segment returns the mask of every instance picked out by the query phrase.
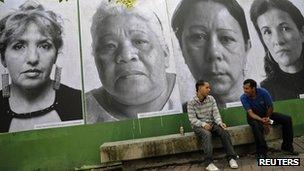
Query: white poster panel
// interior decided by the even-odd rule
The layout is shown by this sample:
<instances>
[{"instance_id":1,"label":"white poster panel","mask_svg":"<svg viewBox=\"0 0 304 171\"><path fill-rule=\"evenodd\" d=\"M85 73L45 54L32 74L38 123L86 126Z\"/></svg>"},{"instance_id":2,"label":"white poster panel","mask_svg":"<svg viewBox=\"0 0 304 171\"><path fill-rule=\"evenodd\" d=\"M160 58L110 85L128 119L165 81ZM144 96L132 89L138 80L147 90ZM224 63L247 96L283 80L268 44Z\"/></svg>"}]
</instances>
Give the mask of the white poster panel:
<instances>
[{"instance_id":1,"label":"white poster panel","mask_svg":"<svg viewBox=\"0 0 304 171\"><path fill-rule=\"evenodd\" d=\"M170 24L166 9L166 1L162 0L138 0L133 7L128 8L123 4L107 0L101 1L97 0L88 2L84 0L80 0L80 16L84 70L84 83L86 103L86 115L87 123L114 121L151 116L158 116L171 114L174 110L176 114L181 112L181 105L178 85L176 79L176 75L173 51L172 50Z\"/></svg>"},{"instance_id":2,"label":"white poster panel","mask_svg":"<svg viewBox=\"0 0 304 171\"><path fill-rule=\"evenodd\" d=\"M295 23L303 19L304 2L300 0L291 0L292 6L281 9L290 17L287 20L290 25L299 24L299 28L293 27L296 32L292 40L288 39L289 33L280 32L283 36L279 46L271 47L271 42L267 44L264 39L266 50L263 46L255 28L250 18L250 10L253 0L237 0L238 5L245 12L242 14L234 8L227 9L227 6L233 6L231 2L220 3L216 0L207 2L194 0L184 1L183 7L178 4L182 1L168 0L168 11L176 36L173 40L174 44L174 51L179 84L181 91L182 104L188 101L195 95L195 82L200 79L203 79L211 84L211 93L217 100L219 107L224 107L239 106L232 102L238 102L241 94L243 93L242 84L245 79L250 78L256 80L258 84L267 89L271 94L274 100L283 100L297 98L304 92L304 62L302 45L303 41L303 24ZM288 11L296 11L295 9L300 11L299 20L293 21ZM269 64L264 62L266 58L270 60L274 67L272 74L265 72ZM283 31L288 28L281 25L275 27ZM249 40L245 35L245 31L246 26L249 34ZM278 18L281 16L273 16L273 18ZM181 12L183 15L176 15ZM268 23L270 26L271 21L267 21Z\"/></svg>"},{"instance_id":3,"label":"white poster panel","mask_svg":"<svg viewBox=\"0 0 304 171\"><path fill-rule=\"evenodd\" d=\"M16 0L10 0L0 4L1 32L0 31L1 55L1 66L0 71L3 76L0 85L2 88L1 92L0 113L0 132L13 132L45 128L66 126L84 123L82 111L82 106L81 91L82 87L81 80L81 66L78 23L77 0L72 0L60 3L53 0L38 0L34 1Z\"/></svg>"}]
</instances>

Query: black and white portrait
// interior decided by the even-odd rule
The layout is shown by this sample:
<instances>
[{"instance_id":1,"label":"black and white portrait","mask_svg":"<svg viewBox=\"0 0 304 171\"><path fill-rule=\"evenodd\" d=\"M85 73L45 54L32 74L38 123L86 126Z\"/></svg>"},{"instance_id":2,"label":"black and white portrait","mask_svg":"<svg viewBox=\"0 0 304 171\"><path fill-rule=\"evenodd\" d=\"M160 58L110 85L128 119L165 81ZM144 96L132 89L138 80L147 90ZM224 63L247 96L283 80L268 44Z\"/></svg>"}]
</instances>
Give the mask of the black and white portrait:
<instances>
[{"instance_id":1,"label":"black and white portrait","mask_svg":"<svg viewBox=\"0 0 304 171\"><path fill-rule=\"evenodd\" d=\"M195 80L202 79L209 81L212 87L211 93L217 100L219 107L226 107L228 103L239 101L239 97L243 93L242 82L247 78L252 78L258 81L262 87L269 89L274 100L282 100L294 98L299 98L299 94L303 94L303 73L302 40L300 40L302 26L298 22L302 20L300 16L294 17L294 13L290 14L289 19L280 22L284 23L288 20L290 22L296 18L293 24L296 23L298 32L296 35L298 43L288 43L291 41L284 37L284 45L275 49L287 49L292 46L293 51L297 49L298 53L297 57L293 57L288 55L282 55L281 61L285 61L287 66L292 62L296 62L299 66L293 73L283 72L284 67L272 56L270 47L266 42L259 29L257 20L255 25L250 16L250 10L254 1L230 0L232 1L218 0L181 0L179 1L168 1L168 11L171 18L171 25L177 38L173 38L174 46L174 52L176 55L177 61L176 65L179 83L181 91L182 102L188 101L196 91L188 88L194 87ZM283 10L284 12L297 10L303 13L304 5L303 1L297 0L289 0L294 4ZM271 21L262 20L269 26ZM275 79L278 82L268 82ZM270 4L277 3L270 0ZM257 18L262 14L255 14ZM272 4L269 8L275 7ZM285 2L280 2L280 4L285 4ZM260 8L255 10L260 12ZM277 25L277 29L281 28ZM269 73L277 73L273 75ZM286 8L286 5L282 5ZM269 16L275 18L275 16Z\"/></svg>"},{"instance_id":2,"label":"black and white portrait","mask_svg":"<svg viewBox=\"0 0 304 171\"><path fill-rule=\"evenodd\" d=\"M1 86L0 111L0 132L12 132L67 125L79 124L83 123L81 91L81 82L80 59L77 21L77 5L76 1L66 2L66 4L60 4L56 1L46 0L37 1L11 0L0 4L1 13L0 28L0 35L1 73L2 77Z\"/></svg>"},{"instance_id":3,"label":"black and white portrait","mask_svg":"<svg viewBox=\"0 0 304 171\"><path fill-rule=\"evenodd\" d=\"M170 42L170 27L166 10L166 4L164 0L155 1L143 0L137 1L133 7L129 8L122 4L110 0L91 2L88 5L86 1L80 1L82 35L87 38L85 35L90 34L92 39L84 40L83 49L90 50L84 53L86 101L86 118L88 123L123 120L133 118L138 118L140 114L148 114L145 116L155 116L154 113L164 114L169 111L173 111L173 113L180 113L181 106L178 88L174 66L174 59ZM84 27L90 26L90 30ZM89 23L83 23L89 20Z\"/></svg>"},{"instance_id":4,"label":"black and white portrait","mask_svg":"<svg viewBox=\"0 0 304 171\"><path fill-rule=\"evenodd\" d=\"M241 6L234 0L228 1L216 0L212 1L196 0L183 0L180 5L176 9L172 19L172 26L178 39L185 61L195 80L207 80L213 87L211 93L216 99L220 107L222 107L228 102L238 101L240 96L242 93L242 83L245 77L244 70L246 65L247 55L250 49L250 39L244 12Z\"/></svg>"},{"instance_id":5,"label":"black and white portrait","mask_svg":"<svg viewBox=\"0 0 304 171\"><path fill-rule=\"evenodd\" d=\"M261 41L265 51L264 62L264 67L266 74L266 78L261 83L261 87L268 89L274 100L285 100L299 97L299 94L304 94L304 56L303 52L304 34L304 18L299 8L289 0L254 0L250 9L250 16L252 21ZM303 0L301 5L303 10L304 3Z\"/></svg>"}]
</instances>

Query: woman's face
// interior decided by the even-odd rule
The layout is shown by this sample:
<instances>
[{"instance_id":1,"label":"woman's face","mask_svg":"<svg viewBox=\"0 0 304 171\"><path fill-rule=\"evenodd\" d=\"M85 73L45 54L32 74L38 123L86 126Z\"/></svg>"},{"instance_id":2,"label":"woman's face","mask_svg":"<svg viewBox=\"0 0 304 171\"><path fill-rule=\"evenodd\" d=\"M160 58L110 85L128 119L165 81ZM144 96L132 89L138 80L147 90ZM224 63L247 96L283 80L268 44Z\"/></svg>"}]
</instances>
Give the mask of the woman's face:
<instances>
[{"instance_id":1,"label":"woman's face","mask_svg":"<svg viewBox=\"0 0 304 171\"><path fill-rule=\"evenodd\" d=\"M186 18L182 35L182 51L186 62L191 72L196 80L203 79L208 81L213 87L213 94L228 94L232 87L236 84L241 84L243 77L243 73L242 71L245 66L246 60L246 44L245 44L241 28L237 21L233 18L225 7L219 3L209 2L203 2L201 1L193 4L192 9Z\"/></svg>"},{"instance_id":2,"label":"woman's face","mask_svg":"<svg viewBox=\"0 0 304 171\"><path fill-rule=\"evenodd\" d=\"M159 96L165 89L166 81L165 63L167 56L155 34L142 19L131 15L120 16L109 16L104 20L100 29L98 32L98 41L96 47L96 51L95 60L101 82L106 90L117 100L124 104L141 104L152 100Z\"/></svg>"},{"instance_id":3,"label":"woman's face","mask_svg":"<svg viewBox=\"0 0 304 171\"><path fill-rule=\"evenodd\" d=\"M299 30L288 13L278 9L271 9L257 18L257 23L263 38L264 43L276 62L282 67L286 67L295 65L299 60L301 55L302 49L302 45L304 38L303 34L303 30Z\"/></svg>"},{"instance_id":4,"label":"woman's face","mask_svg":"<svg viewBox=\"0 0 304 171\"><path fill-rule=\"evenodd\" d=\"M5 51L4 65L6 65L10 75L12 79L12 84L20 87L24 89L29 89L36 88L42 85L47 82L50 78L49 77L52 67L56 59L56 50L52 41L50 37L47 37L41 34L39 29L35 23L28 24L24 33L19 37L9 42Z\"/></svg>"}]
</instances>

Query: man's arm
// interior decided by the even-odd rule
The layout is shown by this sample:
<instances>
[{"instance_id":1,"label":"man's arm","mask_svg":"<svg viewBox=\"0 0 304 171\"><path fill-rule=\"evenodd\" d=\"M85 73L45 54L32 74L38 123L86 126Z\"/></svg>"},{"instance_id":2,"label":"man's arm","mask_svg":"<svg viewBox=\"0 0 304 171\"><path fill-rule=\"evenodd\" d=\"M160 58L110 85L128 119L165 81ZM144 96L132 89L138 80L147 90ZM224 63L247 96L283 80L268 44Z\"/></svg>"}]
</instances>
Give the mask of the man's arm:
<instances>
[{"instance_id":1,"label":"man's arm","mask_svg":"<svg viewBox=\"0 0 304 171\"><path fill-rule=\"evenodd\" d=\"M268 118L272 115L273 111L273 106L269 106L267 110L266 117L268 117Z\"/></svg>"},{"instance_id":2,"label":"man's arm","mask_svg":"<svg viewBox=\"0 0 304 171\"><path fill-rule=\"evenodd\" d=\"M263 119L252 111L252 109L248 109L250 110L247 110L247 112L250 118L251 116L251 118L256 120L262 122L263 122Z\"/></svg>"},{"instance_id":3,"label":"man's arm","mask_svg":"<svg viewBox=\"0 0 304 171\"><path fill-rule=\"evenodd\" d=\"M262 89L262 93L265 104L267 108L267 110L265 114L265 117L269 118L271 116L273 112L273 103L272 98L270 94L266 89Z\"/></svg>"},{"instance_id":4,"label":"man's arm","mask_svg":"<svg viewBox=\"0 0 304 171\"><path fill-rule=\"evenodd\" d=\"M214 98L212 96L212 111L213 117L214 119L216 124L220 125L222 122L221 116L219 112L219 110L217 106L217 104Z\"/></svg>"}]
</instances>

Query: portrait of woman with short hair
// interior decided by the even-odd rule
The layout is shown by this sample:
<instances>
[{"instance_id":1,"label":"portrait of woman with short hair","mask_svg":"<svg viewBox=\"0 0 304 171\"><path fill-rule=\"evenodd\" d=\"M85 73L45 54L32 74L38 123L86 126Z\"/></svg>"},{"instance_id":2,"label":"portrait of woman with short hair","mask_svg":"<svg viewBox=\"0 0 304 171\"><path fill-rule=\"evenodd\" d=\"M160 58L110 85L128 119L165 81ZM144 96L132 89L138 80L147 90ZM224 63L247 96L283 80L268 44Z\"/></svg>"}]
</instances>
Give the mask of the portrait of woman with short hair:
<instances>
[{"instance_id":1,"label":"portrait of woman with short hair","mask_svg":"<svg viewBox=\"0 0 304 171\"><path fill-rule=\"evenodd\" d=\"M2 87L0 99L0 132L13 132L31 130L45 124L59 124L66 121L83 120L82 111L82 106L81 91L63 84L61 76L62 70L67 69L55 65L64 44L62 35L64 31L58 15L52 11L44 8L44 6L34 1L27 1L20 5L18 10L12 12L0 20L0 47L1 61L2 65L6 71L2 75ZM51 72L54 67L55 73L53 78L51 78ZM79 59L79 55L74 57Z\"/></svg>"},{"instance_id":2,"label":"portrait of woman with short hair","mask_svg":"<svg viewBox=\"0 0 304 171\"><path fill-rule=\"evenodd\" d=\"M175 110L178 114L181 108L176 80L176 74L171 72L166 72L173 57L170 53L168 45L165 39L165 33L164 28L169 26L162 23L163 18L159 17L157 13L150 9L152 6L151 2L142 0L137 2L133 7L128 8L123 4L106 1L101 2L93 15L90 32L92 39L91 47L94 60L94 64L97 70L99 79L102 86L92 89L86 93L87 123L91 123L111 121L115 121L138 118L138 114L142 113L157 112L162 116L162 112ZM88 86L91 81L85 81ZM164 5L164 1L156 1L156 3L162 2Z\"/></svg>"}]
</instances>

